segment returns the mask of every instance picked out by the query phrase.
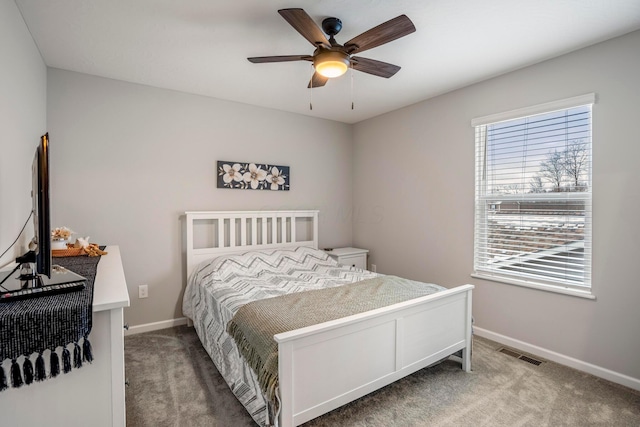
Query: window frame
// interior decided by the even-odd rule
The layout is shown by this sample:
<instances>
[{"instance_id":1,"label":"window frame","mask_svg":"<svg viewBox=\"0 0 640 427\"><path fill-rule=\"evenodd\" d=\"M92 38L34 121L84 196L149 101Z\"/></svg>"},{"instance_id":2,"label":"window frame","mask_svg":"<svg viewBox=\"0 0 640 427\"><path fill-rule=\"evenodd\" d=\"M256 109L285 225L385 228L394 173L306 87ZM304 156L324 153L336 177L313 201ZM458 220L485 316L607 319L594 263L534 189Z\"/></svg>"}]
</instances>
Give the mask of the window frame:
<instances>
[{"instance_id":1,"label":"window frame","mask_svg":"<svg viewBox=\"0 0 640 427\"><path fill-rule=\"evenodd\" d=\"M495 194L481 194L487 169L486 162L487 149L486 144L486 126L501 122L520 119L531 116L565 110L588 105L591 110L589 127L593 128L593 107L596 102L595 92L583 95L476 118L471 121L475 136L475 154L474 175L475 179L474 218L473 272L471 277L546 291L591 299L595 299L591 278L592 256L592 230L593 226L592 215L592 167L589 168L589 190L584 192L546 193L531 195L500 196L505 200L542 200L547 201L555 199L570 200L582 200L585 204L585 285L579 286L573 286L553 280L543 280L539 278L532 278L520 273L506 273L484 270L479 265L478 257L487 251L488 246L484 245L480 248L479 225L487 228L487 213L486 208L480 209L481 201L486 207L486 202L495 198ZM590 141L589 159L591 166L593 159L593 137ZM478 253L481 248L483 253Z\"/></svg>"}]
</instances>

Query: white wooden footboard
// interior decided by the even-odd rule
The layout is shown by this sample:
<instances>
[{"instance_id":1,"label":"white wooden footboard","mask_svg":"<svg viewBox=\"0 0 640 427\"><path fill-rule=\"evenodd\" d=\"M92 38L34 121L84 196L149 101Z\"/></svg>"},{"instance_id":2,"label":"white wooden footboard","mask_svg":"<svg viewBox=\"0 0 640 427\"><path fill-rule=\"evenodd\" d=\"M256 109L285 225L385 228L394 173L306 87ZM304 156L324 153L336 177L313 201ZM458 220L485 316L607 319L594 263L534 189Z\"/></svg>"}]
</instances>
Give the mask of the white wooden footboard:
<instances>
[{"instance_id":1,"label":"white wooden footboard","mask_svg":"<svg viewBox=\"0 0 640 427\"><path fill-rule=\"evenodd\" d=\"M465 285L387 307L281 334L274 336L279 346L279 380L281 403L280 426L285 427L296 426L376 390L462 349L462 363L464 371L470 371L472 285Z\"/></svg>"}]
</instances>

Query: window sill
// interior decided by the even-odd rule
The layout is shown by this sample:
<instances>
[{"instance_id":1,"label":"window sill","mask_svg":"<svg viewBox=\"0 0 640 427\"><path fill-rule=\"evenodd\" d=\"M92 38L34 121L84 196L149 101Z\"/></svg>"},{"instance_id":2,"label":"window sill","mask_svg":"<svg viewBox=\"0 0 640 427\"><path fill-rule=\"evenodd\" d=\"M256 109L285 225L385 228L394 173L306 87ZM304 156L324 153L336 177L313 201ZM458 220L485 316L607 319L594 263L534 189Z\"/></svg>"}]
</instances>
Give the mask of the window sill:
<instances>
[{"instance_id":1,"label":"window sill","mask_svg":"<svg viewBox=\"0 0 640 427\"><path fill-rule=\"evenodd\" d=\"M492 276L475 273L470 275L471 277L490 281L514 285L548 292L583 298L588 299L595 300L596 296L592 294L590 290L583 290L585 291L560 286L537 284L523 281L506 279L507 278L499 278Z\"/></svg>"}]
</instances>

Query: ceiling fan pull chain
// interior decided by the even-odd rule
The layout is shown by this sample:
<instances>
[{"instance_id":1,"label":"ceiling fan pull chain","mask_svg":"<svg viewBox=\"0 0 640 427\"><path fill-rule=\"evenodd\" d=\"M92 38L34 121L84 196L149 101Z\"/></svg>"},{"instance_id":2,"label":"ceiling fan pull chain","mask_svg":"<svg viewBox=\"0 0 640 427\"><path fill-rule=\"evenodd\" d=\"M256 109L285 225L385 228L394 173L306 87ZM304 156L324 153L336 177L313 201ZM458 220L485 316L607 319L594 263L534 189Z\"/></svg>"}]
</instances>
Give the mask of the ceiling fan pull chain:
<instances>
[{"instance_id":1,"label":"ceiling fan pull chain","mask_svg":"<svg viewBox=\"0 0 640 427\"><path fill-rule=\"evenodd\" d=\"M353 65L351 65L350 77L351 79L351 109L354 110L354 74Z\"/></svg>"},{"instance_id":2,"label":"ceiling fan pull chain","mask_svg":"<svg viewBox=\"0 0 640 427\"><path fill-rule=\"evenodd\" d=\"M312 106L313 96L313 76L314 74L312 74L312 77L310 81L310 106L310 110L314 109L313 108ZM315 68L311 64L312 72L315 73Z\"/></svg>"}]
</instances>

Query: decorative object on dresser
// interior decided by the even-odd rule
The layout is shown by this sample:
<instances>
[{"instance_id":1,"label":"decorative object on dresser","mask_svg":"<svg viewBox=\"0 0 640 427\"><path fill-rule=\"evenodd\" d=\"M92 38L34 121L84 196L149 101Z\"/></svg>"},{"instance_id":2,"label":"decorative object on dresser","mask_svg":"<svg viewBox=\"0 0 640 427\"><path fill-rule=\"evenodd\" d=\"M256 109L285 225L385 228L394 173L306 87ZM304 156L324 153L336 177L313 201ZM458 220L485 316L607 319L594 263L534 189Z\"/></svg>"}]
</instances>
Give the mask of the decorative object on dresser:
<instances>
[{"instance_id":1,"label":"decorative object on dresser","mask_svg":"<svg viewBox=\"0 0 640 427\"><path fill-rule=\"evenodd\" d=\"M78 238L74 244L68 243L64 249L52 249L52 257L61 257L84 256L94 257L108 254L109 253L102 250L105 248L101 248L96 243L88 243L89 236L86 238Z\"/></svg>"},{"instance_id":2,"label":"decorative object on dresser","mask_svg":"<svg viewBox=\"0 0 640 427\"><path fill-rule=\"evenodd\" d=\"M51 240L52 238L51 246L52 250L66 249L67 245L72 234L75 234L75 232L65 226L59 227L54 228L51 232Z\"/></svg>"},{"instance_id":3,"label":"decorative object on dresser","mask_svg":"<svg viewBox=\"0 0 640 427\"><path fill-rule=\"evenodd\" d=\"M277 381L266 381L276 387L277 402L271 402L261 389L258 376L240 355L238 347L226 330L233 316L246 304L266 298L278 298L291 293L342 286L380 276L366 270L339 264L324 251L318 250L318 211L292 211L186 212L187 287L184 292L183 313L193 324L199 337L214 363L236 396L258 424L289 427L301 424L448 357L458 360L467 373L471 368L471 313L472 285L464 285L449 289L430 284L437 292L405 301L274 335L272 339L277 345ZM247 352L253 360L254 347ZM271 373L262 378L273 378Z\"/></svg>"},{"instance_id":4,"label":"decorative object on dresser","mask_svg":"<svg viewBox=\"0 0 640 427\"><path fill-rule=\"evenodd\" d=\"M224 188L250 190L261 190L288 191L290 188L290 167L273 165L261 163L254 163L223 161L218 161L217 164L218 171L217 188Z\"/></svg>"},{"instance_id":5,"label":"decorative object on dresser","mask_svg":"<svg viewBox=\"0 0 640 427\"><path fill-rule=\"evenodd\" d=\"M344 247L342 248L325 248L326 253L340 264L345 265L349 265L356 268L367 269L367 256L369 250L350 247Z\"/></svg>"}]
</instances>

